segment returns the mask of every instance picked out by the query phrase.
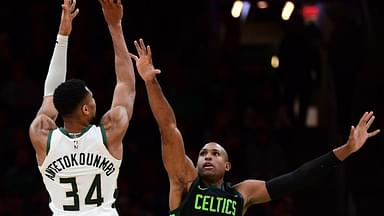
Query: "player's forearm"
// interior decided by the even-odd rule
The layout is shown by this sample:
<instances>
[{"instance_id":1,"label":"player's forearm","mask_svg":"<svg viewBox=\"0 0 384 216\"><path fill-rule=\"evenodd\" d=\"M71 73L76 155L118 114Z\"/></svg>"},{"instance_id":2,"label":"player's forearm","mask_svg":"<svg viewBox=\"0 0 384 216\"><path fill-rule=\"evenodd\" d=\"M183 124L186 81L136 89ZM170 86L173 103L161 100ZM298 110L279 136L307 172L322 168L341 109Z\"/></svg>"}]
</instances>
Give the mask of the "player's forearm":
<instances>
[{"instance_id":1,"label":"player's forearm","mask_svg":"<svg viewBox=\"0 0 384 216\"><path fill-rule=\"evenodd\" d=\"M114 26L108 26L112 39L115 58L116 87L115 87L113 99L112 103L112 107L121 106L125 107L127 111L130 120L132 114L133 109L133 105L135 98L136 93L135 90L135 78L133 65L130 57L128 51L124 38L122 29L120 25Z\"/></svg>"},{"instance_id":2,"label":"player's forearm","mask_svg":"<svg viewBox=\"0 0 384 216\"><path fill-rule=\"evenodd\" d=\"M116 78L118 83L124 83L130 86L130 91L134 91L135 87L135 78L133 65L132 60L129 54L128 49L126 45L123 33L123 31L120 25L115 25L117 26L108 26L112 39L115 57Z\"/></svg>"},{"instance_id":3,"label":"player's forearm","mask_svg":"<svg viewBox=\"0 0 384 216\"><path fill-rule=\"evenodd\" d=\"M44 96L49 96L53 95L54 91L58 85L65 81L67 68L67 52L68 40L68 36L58 35L57 34L57 38L53 54L51 59L47 76L45 81L44 92Z\"/></svg>"},{"instance_id":4,"label":"player's forearm","mask_svg":"<svg viewBox=\"0 0 384 216\"><path fill-rule=\"evenodd\" d=\"M150 81L146 81L146 87L148 95L150 106L155 118L158 123L160 128L162 128L167 127L172 125L176 125L176 120L174 112L163 93L161 87L156 78L154 78L154 79Z\"/></svg>"}]
</instances>

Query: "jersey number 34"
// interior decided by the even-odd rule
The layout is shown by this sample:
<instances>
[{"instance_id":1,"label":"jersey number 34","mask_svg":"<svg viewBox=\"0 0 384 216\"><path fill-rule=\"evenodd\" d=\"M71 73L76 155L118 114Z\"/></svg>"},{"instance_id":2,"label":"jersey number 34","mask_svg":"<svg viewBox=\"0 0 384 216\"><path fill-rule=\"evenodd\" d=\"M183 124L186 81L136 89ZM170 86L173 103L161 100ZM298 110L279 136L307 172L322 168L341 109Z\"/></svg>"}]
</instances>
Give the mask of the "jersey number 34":
<instances>
[{"instance_id":1,"label":"jersey number 34","mask_svg":"<svg viewBox=\"0 0 384 216\"><path fill-rule=\"evenodd\" d=\"M97 174L94 179L89 189L85 198L85 204L88 205L95 205L99 206L103 203L104 199L101 195L101 179L100 174ZM63 209L66 211L79 211L80 209L79 204L79 200L78 189L75 177L72 177L68 178L60 178L60 183L65 184L71 184L72 190L67 192L66 191L66 196L69 197L73 197L74 203L73 205L63 205ZM92 198L92 197L94 193L96 189L96 198Z\"/></svg>"}]
</instances>

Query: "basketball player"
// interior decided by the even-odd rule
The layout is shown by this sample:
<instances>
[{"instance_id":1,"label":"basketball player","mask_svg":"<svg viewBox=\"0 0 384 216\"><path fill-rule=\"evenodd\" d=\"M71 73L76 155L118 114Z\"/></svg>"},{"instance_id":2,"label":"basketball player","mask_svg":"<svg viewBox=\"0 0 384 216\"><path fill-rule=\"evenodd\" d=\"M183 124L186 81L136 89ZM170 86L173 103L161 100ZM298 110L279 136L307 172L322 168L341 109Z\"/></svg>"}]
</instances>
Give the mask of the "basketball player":
<instances>
[{"instance_id":1,"label":"basketball player","mask_svg":"<svg viewBox=\"0 0 384 216\"><path fill-rule=\"evenodd\" d=\"M196 168L185 153L182 135L178 129L174 112L166 99L156 78L160 71L153 67L151 49L140 39L135 45L139 56L130 55L135 59L138 71L146 86L151 109L159 126L162 140L162 159L169 177L170 185L169 200L170 216L178 215L185 216L227 215L238 216L244 215L248 208L252 205L278 199L309 184L315 183L330 172L333 167L337 166L349 156L360 149L369 137L375 136L380 131L367 132L374 120L373 112L364 113L356 127L352 126L347 143L320 157L306 163L294 171L265 182L260 180L245 180L233 186L224 181L224 174L232 168L228 158L228 154L222 146L214 142L207 143L200 151Z\"/></svg>"},{"instance_id":2,"label":"basketball player","mask_svg":"<svg viewBox=\"0 0 384 216\"><path fill-rule=\"evenodd\" d=\"M68 38L71 32L73 20L79 12L75 7L76 1L64 0L60 25L56 44L45 83L44 96L42 105L31 125L29 131L31 141L35 150L38 164L46 188L50 196L50 208L54 215L109 216L118 215L115 206L117 179L122 158L122 141L131 118L135 96L135 80L132 60L129 55L125 42L121 24L123 13L123 7L120 0L100 0L101 5L105 20L112 38L115 57L116 84L113 96L111 108L102 118L99 126L89 124L94 119L96 111L96 104L92 94L83 81L76 79L65 81L66 73L66 57ZM58 129L55 123L56 118L59 113L63 119L64 125Z\"/></svg>"}]
</instances>

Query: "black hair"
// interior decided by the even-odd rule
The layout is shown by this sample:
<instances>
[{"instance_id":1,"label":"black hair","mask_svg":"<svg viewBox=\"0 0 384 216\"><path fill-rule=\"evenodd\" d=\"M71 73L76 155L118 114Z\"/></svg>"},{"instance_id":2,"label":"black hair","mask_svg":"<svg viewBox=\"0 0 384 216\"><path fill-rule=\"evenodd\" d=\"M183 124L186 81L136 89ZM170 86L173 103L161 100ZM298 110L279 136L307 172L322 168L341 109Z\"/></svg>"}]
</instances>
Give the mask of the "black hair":
<instances>
[{"instance_id":1,"label":"black hair","mask_svg":"<svg viewBox=\"0 0 384 216\"><path fill-rule=\"evenodd\" d=\"M70 79L65 82L61 83L55 90L53 96L53 101L54 105L57 110L62 116L66 116L72 113L75 109L82 101L88 93L87 89L86 88L85 82L79 79Z\"/></svg>"}]
</instances>

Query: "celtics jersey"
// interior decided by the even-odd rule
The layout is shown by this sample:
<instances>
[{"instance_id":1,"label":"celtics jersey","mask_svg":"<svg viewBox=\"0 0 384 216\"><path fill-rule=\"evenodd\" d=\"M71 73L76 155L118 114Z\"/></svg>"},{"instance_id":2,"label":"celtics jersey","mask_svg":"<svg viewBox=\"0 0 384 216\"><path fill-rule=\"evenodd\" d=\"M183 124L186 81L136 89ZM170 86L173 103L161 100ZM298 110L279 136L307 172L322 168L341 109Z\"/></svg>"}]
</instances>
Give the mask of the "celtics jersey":
<instances>
[{"instance_id":1,"label":"celtics jersey","mask_svg":"<svg viewBox=\"0 0 384 216\"><path fill-rule=\"evenodd\" d=\"M216 188L212 188L203 186L199 176L192 184L187 195L184 199L180 207L170 212L170 216L230 216L242 216L243 203L243 199L240 193L233 188L229 183L224 183L222 189Z\"/></svg>"},{"instance_id":2,"label":"celtics jersey","mask_svg":"<svg viewBox=\"0 0 384 216\"><path fill-rule=\"evenodd\" d=\"M62 128L58 128L50 132L48 136L47 150L47 154L43 163L39 168L42 175L45 186L50 196L50 208L55 216L73 215L84 216L92 215L93 216L114 216L118 215L114 207L119 170L121 161L114 158L109 152L106 147L106 138L104 128L91 125L81 133L77 134L69 134Z\"/></svg>"}]
</instances>

